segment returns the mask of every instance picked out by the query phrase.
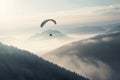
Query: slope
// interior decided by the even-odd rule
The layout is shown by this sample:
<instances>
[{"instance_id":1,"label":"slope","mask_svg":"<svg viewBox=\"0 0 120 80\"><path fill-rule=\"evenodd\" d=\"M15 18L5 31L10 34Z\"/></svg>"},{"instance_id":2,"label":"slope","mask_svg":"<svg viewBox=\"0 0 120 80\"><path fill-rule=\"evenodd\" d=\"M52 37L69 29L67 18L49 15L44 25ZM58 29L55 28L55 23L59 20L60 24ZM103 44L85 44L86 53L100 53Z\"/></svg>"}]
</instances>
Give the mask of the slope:
<instances>
[{"instance_id":1,"label":"slope","mask_svg":"<svg viewBox=\"0 0 120 80\"><path fill-rule=\"evenodd\" d=\"M77 41L63 46L55 50L50 52L43 56L44 58L61 66L71 70L88 77L89 78L93 80L120 80L120 53L119 55L120 51L120 32L116 32L118 33L114 33L99 35L97 36L92 38L80 41Z\"/></svg>"},{"instance_id":2,"label":"slope","mask_svg":"<svg viewBox=\"0 0 120 80\"><path fill-rule=\"evenodd\" d=\"M0 44L0 80L87 80L87 79L80 76L63 68L58 67L58 66L48 62L29 52L15 48L11 46L7 46L1 43Z\"/></svg>"}]
</instances>

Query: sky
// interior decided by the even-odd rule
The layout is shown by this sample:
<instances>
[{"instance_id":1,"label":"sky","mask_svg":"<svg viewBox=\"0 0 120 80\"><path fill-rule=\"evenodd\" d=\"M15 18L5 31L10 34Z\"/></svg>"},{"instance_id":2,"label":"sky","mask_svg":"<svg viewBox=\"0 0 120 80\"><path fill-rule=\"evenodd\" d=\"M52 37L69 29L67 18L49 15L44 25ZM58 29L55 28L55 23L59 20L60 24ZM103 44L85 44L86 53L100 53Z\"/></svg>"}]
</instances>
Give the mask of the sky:
<instances>
[{"instance_id":1,"label":"sky","mask_svg":"<svg viewBox=\"0 0 120 80\"><path fill-rule=\"evenodd\" d=\"M120 0L0 0L0 41L7 44L11 44L16 46L21 44L21 42L26 40L30 36L36 33L41 32L41 30L39 26L41 22L45 19L52 18L56 20L58 24L56 25L68 25L79 24L83 24L94 23L92 24L100 23L104 23L119 22L120 20ZM54 26L53 24L49 23L45 26ZM15 39L17 44L18 45L16 45L10 42L15 42Z\"/></svg>"},{"instance_id":2,"label":"sky","mask_svg":"<svg viewBox=\"0 0 120 80\"><path fill-rule=\"evenodd\" d=\"M90 23L103 21L112 21L109 19L113 19L114 21L118 21L119 19L120 8L119 3L120 5L120 0L84 0L51 0L53 1L47 0L0 0L0 26L4 26L4 28L6 28L10 27L10 29L14 27L15 28L27 27L27 28L39 25L41 21L45 19L46 18L52 18L56 19L59 23L59 25L70 24L75 24ZM117 8L119 9L116 9Z\"/></svg>"}]
</instances>

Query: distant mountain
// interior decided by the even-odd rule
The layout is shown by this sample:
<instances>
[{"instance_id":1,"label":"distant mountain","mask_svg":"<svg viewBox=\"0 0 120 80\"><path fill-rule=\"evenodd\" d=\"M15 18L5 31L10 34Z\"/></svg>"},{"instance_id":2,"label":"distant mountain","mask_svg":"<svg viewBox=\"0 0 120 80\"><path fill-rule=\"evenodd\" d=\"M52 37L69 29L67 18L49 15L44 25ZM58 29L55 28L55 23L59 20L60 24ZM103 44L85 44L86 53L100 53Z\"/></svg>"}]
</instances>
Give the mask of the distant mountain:
<instances>
[{"instance_id":1,"label":"distant mountain","mask_svg":"<svg viewBox=\"0 0 120 80\"><path fill-rule=\"evenodd\" d=\"M62 30L65 32L69 34L93 34L105 32L105 29L101 27L95 26L74 26L76 27L72 26L74 27L67 27L64 29ZM68 28L68 29L67 30L67 28Z\"/></svg>"},{"instance_id":2,"label":"distant mountain","mask_svg":"<svg viewBox=\"0 0 120 80\"><path fill-rule=\"evenodd\" d=\"M114 23L116 24L112 24L104 25L103 28L107 31L111 30L111 29L120 25L119 23Z\"/></svg>"},{"instance_id":3,"label":"distant mountain","mask_svg":"<svg viewBox=\"0 0 120 80\"><path fill-rule=\"evenodd\" d=\"M108 30L106 33L111 33L120 32L120 25L118 25Z\"/></svg>"},{"instance_id":4,"label":"distant mountain","mask_svg":"<svg viewBox=\"0 0 120 80\"><path fill-rule=\"evenodd\" d=\"M120 32L116 32L116 33L107 34L99 35L95 37L88 39L71 43L63 46L55 50L50 52L43 56L44 58L61 66L76 72L85 76L86 76L92 80L120 80Z\"/></svg>"},{"instance_id":5,"label":"distant mountain","mask_svg":"<svg viewBox=\"0 0 120 80\"><path fill-rule=\"evenodd\" d=\"M36 34L30 37L30 39L46 39L57 38L58 38L62 39L60 38L65 39L70 38L68 36L57 30L47 29L49 30L46 30L40 33L36 33ZM49 35L52 34L52 36Z\"/></svg>"},{"instance_id":6,"label":"distant mountain","mask_svg":"<svg viewBox=\"0 0 120 80\"><path fill-rule=\"evenodd\" d=\"M82 77L74 73L59 67L58 66L48 62L39 57L38 57L35 55L29 52L15 48L11 46L7 46L3 44L0 43L0 80L89 80L87 79Z\"/></svg>"}]
</instances>

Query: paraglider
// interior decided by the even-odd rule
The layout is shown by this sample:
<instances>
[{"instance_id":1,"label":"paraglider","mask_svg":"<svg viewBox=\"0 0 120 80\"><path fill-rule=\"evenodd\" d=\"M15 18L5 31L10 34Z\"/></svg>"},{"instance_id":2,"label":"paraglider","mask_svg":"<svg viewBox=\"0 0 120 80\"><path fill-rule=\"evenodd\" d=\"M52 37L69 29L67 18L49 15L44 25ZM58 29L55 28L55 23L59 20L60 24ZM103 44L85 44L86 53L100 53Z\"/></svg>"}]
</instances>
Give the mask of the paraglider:
<instances>
[{"instance_id":1,"label":"paraglider","mask_svg":"<svg viewBox=\"0 0 120 80\"><path fill-rule=\"evenodd\" d=\"M47 22L52 21L56 26L57 22L53 19L47 19L43 21L40 26L41 28L44 27L44 26ZM52 36L52 34L49 34L49 36Z\"/></svg>"},{"instance_id":2,"label":"paraglider","mask_svg":"<svg viewBox=\"0 0 120 80\"><path fill-rule=\"evenodd\" d=\"M51 21L55 24L57 24L57 22L53 19L46 19L48 20L44 20L41 24L41 26L40 24L41 28L48 22Z\"/></svg>"},{"instance_id":3,"label":"paraglider","mask_svg":"<svg viewBox=\"0 0 120 80\"><path fill-rule=\"evenodd\" d=\"M49 36L52 36L52 34L49 34Z\"/></svg>"}]
</instances>

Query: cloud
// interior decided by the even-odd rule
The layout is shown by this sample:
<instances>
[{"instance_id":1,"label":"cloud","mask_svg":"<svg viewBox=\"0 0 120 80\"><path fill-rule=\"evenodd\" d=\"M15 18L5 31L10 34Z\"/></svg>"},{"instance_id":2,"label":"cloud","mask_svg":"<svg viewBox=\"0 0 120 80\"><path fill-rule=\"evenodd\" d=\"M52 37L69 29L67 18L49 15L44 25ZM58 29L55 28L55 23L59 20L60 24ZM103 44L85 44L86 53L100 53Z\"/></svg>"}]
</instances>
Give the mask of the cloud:
<instances>
[{"instance_id":1,"label":"cloud","mask_svg":"<svg viewBox=\"0 0 120 80\"><path fill-rule=\"evenodd\" d=\"M89 7L83 7L78 9L67 11L61 11L53 13L48 14L48 15L53 17L61 24L76 24L80 23L78 24L85 23L91 23L104 22L108 22L106 21L110 22L112 22L110 21L115 22L120 20L120 15L119 17L120 11L120 6L118 5L111 5L107 6L103 6Z\"/></svg>"},{"instance_id":2,"label":"cloud","mask_svg":"<svg viewBox=\"0 0 120 80\"><path fill-rule=\"evenodd\" d=\"M114 38L110 37L105 37L107 38L102 38L102 41L108 42L112 40Z\"/></svg>"},{"instance_id":3,"label":"cloud","mask_svg":"<svg viewBox=\"0 0 120 80\"><path fill-rule=\"evenodd\" d=\"M94 43L97 43L99 41L90 39L85 41L81 42L84 44Z\"/></svg>"},{"instance_id":4,"label":"cloud","mask_svg":"<svg viewBox=\"0 0 120 80\"><path fill-rule=\"evenodd\" d=\"M58 65L62 67L64 67L74 72L80 73L79 74L87 77L92 80L109 80L109 79L111 75L111 68L106 64L98 60L94 59L91 60L91 59L86 58L82 59L81 57L81 60L78 56L74 55L73 56L65 56L57 58L59 57L57 56L50 56L47 58L48 60L53 62L55 63L59 63ZM73 53L74 54L74 50Z\"/></svg>"},{"instance_id":5,"label":"cloud","mask_svg":"<svg viewBox=\"0 0 120 80\"><path fill-rule=\"evenodd\" d=\"M114 15L115 16L120 14L120 4L118 5L112 5L104 7L100 9L96 10L96 13L103 15Z\"/></svg>"},{"instance_id":6,"label":"cloud","mask_svg":"<svg viewBox=\"0 0 120 80\"><path fill-rule=\"evenodd\" d=\"M43 56L44 58L49 60L59 65L71 70L79 73L80 74L87 76L92 80L114 80L112 79L119 80L120 78L119 76L120 72L120 66L119 62L120 60L119 56L120 50L120 40L119 42L120 37L120 33L119 32L117 33L105 34L97 36L94 37L86 40L79 41L73 42L48 53L48 54Z\"/></svg>"}]
</instances>

